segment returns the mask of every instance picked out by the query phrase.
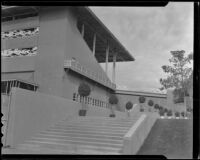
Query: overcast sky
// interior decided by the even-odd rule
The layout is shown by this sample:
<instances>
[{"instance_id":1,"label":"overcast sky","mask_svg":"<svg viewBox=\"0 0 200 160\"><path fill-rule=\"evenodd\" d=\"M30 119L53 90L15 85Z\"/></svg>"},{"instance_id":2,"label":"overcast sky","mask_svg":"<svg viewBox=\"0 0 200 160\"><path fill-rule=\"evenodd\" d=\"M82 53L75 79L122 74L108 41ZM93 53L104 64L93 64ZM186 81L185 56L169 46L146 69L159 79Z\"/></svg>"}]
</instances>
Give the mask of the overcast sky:
<instances>
[{"instance_id":1,"label":"overcast sky","mask_svg":"<svg viewBox=\"0 0 200 160\"><path fill-rule=\"evenodd\" d=\"M171 56L169 51L178 50L185 50L189 55L193 50L193 2L171 2L165 7L89 7L105 25L116 37L133 56L136 60L132 62L118 62L116 65L116 80L117 88L121 89L139 91L157 91L161 86L158 79L165 77L167 75L162 71L161 66L165 64L169 64L168 60ZM109 77L111 78L112 63L109 63ZM101 64L104 69L106 64Z\"/></svg>"}]
</instances>

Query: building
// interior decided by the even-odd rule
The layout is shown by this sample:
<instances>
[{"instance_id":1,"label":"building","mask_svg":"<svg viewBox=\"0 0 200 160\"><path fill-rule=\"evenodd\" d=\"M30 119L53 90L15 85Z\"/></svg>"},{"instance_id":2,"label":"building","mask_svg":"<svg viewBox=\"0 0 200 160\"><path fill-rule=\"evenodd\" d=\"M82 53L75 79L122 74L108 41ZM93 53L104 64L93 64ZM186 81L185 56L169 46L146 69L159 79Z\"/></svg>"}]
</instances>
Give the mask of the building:
<instances>
[{"instance_id":1,"label":"building","mask_svg":"<svg viewBox=\"0 0 200 160\"><path fill-rule=\"evenodd\" d=\"M134 59L130 54L114 36L92 12L88 7L31 7L3 6L2 11L2 31L4 36L1 43L2 47L1 50L3 54L2 61L2 92L8 94L11 87L19 87L25 89L27 89L70 99L76 99L79 84L84 81L88 83L92 90L89 100L96 105L101 105L106 106L109 94L114 92L116 88L115 81L115 70L116 62L127 61L133 61ZM112 81L107 77L108 62L112 62L113 66ZM103 70L99 63L105 63L105 70ZM21 53L19 54L15 53L16 49ZM10 55L7 51L13 52ZM26 36L21 36L23 32Z\"/></svg>"}]
</instances>

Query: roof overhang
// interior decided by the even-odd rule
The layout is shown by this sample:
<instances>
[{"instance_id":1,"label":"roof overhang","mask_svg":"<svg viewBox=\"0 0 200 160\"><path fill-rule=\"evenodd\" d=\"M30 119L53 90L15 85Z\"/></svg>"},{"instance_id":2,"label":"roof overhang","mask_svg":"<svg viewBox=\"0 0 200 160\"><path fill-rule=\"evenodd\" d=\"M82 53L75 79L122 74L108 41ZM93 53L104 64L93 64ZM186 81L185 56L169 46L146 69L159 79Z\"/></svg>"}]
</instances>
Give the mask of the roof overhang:
<instances>
[{"instance_id":1,"label":"roof overhang","mask_svg":"<svg viewBox=\"0 0 200 160\"><path fill-rule=\"evenodd\" d=\"M116 90L115 93L121 95L126 95L141 96L153 97L158 98L167 98L167 94L161 93L148 92L140 91L134 91L120 90Z\"/></svg>"},{"instance_id":2,"label":"roof overhang","mask_svg":"<svg viewBox=\"0 0 200 160\"><path fill-rule=\"evenodd\" d=\"M84 38L90 49L93 50L93 38L95 33L96 35L96 39L95 56L98 62L102 63L106 62L106 49L109 44L109 53L108 62L113 62L113 55L117 54L116 61L119 62L128 61L132 61L136 60L133 57L125 48L119 41L109 30L98 18L88 7L73 7L72 9L76 15L77 17L77 26L80 32L83 23L85 27ZM38 13L40 8L41 7L35 6L2 6L2 18L18 16L18 15L31 14Z\"/></svg>"}]
</instances>

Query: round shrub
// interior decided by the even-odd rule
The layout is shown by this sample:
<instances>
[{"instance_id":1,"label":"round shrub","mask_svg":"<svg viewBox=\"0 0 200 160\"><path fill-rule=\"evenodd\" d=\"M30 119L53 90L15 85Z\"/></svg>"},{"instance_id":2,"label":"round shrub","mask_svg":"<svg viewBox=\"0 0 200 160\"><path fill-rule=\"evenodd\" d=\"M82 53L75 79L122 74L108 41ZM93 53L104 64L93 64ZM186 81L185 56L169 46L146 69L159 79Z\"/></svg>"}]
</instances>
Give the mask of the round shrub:
<instances>
[{"instance_id":1,"label":"round shrub","mask_svg":"<svg viewBox=\"0 0 200 160\"><path fill-rule=\"evenodd\" d=\"M153 106L154 104L153 100L149 100L148 103L149 106Z\"/></svg>"},{"instance_id":2,"label":"round shrub","mask_svg":"<svg viewBox=\"0 0 200 160\"><path fill-rule=\"evenodd\" d=\"M109 103L112 104L117 104L118 103L118 99L116 95L111 95L109 98Z\"/></svg>"},{"instance_id":3,"label":"round shrub","mask_svg":"<svg viewBox=\"0 0 200 160\"><path fill-rule=\"evenodd\" d=\"M175 112L175 116L178 117L180 117L180 113L179 112Z\"/></svg>"},{"instance_id":4,"label":"round shrub","mask_svg":"<svg viewBox=\"0 0 200 160\"><path fill-rule=\"evenodd\" d=\"M145 103L146 98L144 96L140 96L139 99L140 104L141 103Z\"/></svg>"},{"instance_id":5,"label":"round shrub","mask_svg":"<svg viewBox=\"0 0 200 160\"><path fill-rule=\"evenodd\" d=\"M172 116L172 110L168 110L167 115L168 116Z\"/></svg>"},{"instance_id":6,"label":"round shrub","mask_svg":"<svg viewBox=\"0 0 200 160\"><path fill-rule=\"evenodd\" d=\"M159 105L157 104L155 104L154 107L155 109L159 109Z\"/></svg>"},{"instance_id":7,"label":"round shrub","mask_svg":"<svg viewBox=\"0 0 200 160\"><path fill-rule=\"evenodd\" d=\"M127 110L131 110L133 106L133 103L129 101L129 102L126 103L126 108Z\"/></svg>"},{"instance_id":8,"label":"round shrub","mask_svg":"<svg viewBox=\"0 0 200 160\"><path fill-rule=\"evenodd\" d=\"M91 90L88 84L84 83L82 83L79 85L78 92L80 95L81 96L85 97L90 95Z\"/></svg>"}]
</instances>

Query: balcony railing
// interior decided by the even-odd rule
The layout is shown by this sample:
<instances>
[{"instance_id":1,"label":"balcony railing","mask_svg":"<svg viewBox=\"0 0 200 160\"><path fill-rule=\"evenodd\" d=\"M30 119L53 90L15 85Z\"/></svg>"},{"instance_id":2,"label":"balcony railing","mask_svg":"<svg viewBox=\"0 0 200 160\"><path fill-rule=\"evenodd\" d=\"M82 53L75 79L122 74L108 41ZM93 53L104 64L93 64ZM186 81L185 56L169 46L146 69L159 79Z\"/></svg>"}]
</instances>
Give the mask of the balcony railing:
<instances>
[{"instance_id":1,"label":"balcony railing","mask_svg":"<svg viewBox=\"0 0 200 160\"><path fill-rule=\"evenodd\" d=\"M78 61L72 60L65 60L64 62L64 66L65 68L69 68L73 70L74 71L78 72L78 73L87 77L105 86L114 90L116 89L116 85L110 81L106 76L105 78L105 73L96 73L82 66Z\"/></svg>"},{"instance_id":2,"label":"balcony railing","mask_svg":"<svg viewBox=\"0 0 200 160\"><path fill-rule=\"evenodd\" d=\"M78 93L74 93L73 96L73 101L74 101L87 104L93 106L101 107L105 108L109 108L109 103L106 102L98 99L96 99L92 97L81 97Z\"/></svg>"}]
</instances>

